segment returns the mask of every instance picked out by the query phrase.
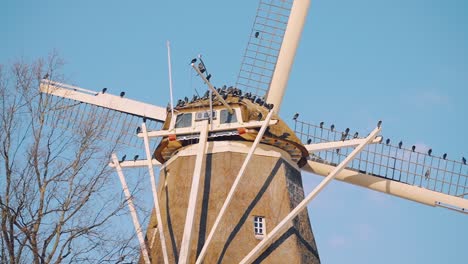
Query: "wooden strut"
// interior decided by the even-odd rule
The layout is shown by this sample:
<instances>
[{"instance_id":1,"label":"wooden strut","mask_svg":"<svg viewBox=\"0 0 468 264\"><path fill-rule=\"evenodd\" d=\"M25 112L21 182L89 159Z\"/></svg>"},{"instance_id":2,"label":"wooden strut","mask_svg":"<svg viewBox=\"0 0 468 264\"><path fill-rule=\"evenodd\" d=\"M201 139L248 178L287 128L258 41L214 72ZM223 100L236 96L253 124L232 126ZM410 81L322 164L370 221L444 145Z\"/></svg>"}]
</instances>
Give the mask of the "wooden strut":
<instances>
[{"instance_id":1,"label":"wooden strut","mask_svg":"<svg viewBox=\"0 0 468 264\"><path fill-rule=\"evenodd\" d=\"M253 155L265 132L267 127L269 126L269 122L273 114L271 109L268 115L267 115L261 128L257 135L255 140L249 151L239 172L227 196L219 213L218 214L213 226L196 261L197 264L200 264L203 260L206 254L209 245L218 227L220 222L226 211L232 199L241 179L242 178L251 159Z\"/></svg>"},{"instance_id":2,"label":"wooden strut","mask_svg":"<svg viewBox=\"0 0 468 264\"><path fill-rule=\"evenodd\" d=\"M121 183L132 218L135 229L139 242L141 251L145 264L151 264L150 260L147 247L146 246L142 231L135 208L132 197L128 188L122 169L120 165L117 157L114 152L112 155L112 160L115 167Z\"/></svg>"},{"instance_id":3,"label":"wooden strut","mask_svg":"<svg viewBox=\"0 0 468 264\"><path fill-rule=\"evenodd\" d=\"M142 126L144 142L147 159L147 163L150 179L153 197L154 203L154 207L157 219L158 229L160 235L160 239L163 255L164 263L167 264L169 263L167 250L164 233L164 229L161 225L162 223L161 212L159 204L158 195L155 181L155 177L153 167L152 157L149 146L149 140L147 128L145 123L143 123Z\"/></svg>"},{"instance_id":4,"label":"wooden strut","mask_svg":"<svg viewBox=\"0 0 468 264\"><path fill-rule=\"evenodd\" d=\"M216 96L228 110L229 114L233 114L233 109L227 103L220 95L217 91L212 85L209 81L201 72L195 65L193 62L191 65L199 75L202 78L209 88Z\"/></svg>"},{"instance_id":5,"label":"wooden strut","mask_svg":"<svg viewBox=\"0 0 468 264\"><path fill-rule=\"evenodd\" d=\"M308 196L285 217L270 233L266 234L264 238L248 255L244 257L240 263L243 264L252 263L263 251L267 247L279 236L281 235L288 226L288 225L301 211L307 207L308 203L314 199L318 194L322 190L345 168L350 161L364 149L368 144L372 142L381 130L381 126L379 126L373 130L366 139L362 142L324 179Z\"/></svg>"},{"instance_id":6,"label":"wooden strut","mask_svg":"<svg viewBox=\"0 0 468 264\"><path fill-rule=\"evenodd\" d=\"M205 159L206 147L207 140L208 136L208 129L209 127L208 120L204 120L200 129L200 133L199 144L195 164L188 206L183 235L178 263L185 264L189 262L190 256L190 251L192 242L193 230L195 215L197 198L199 193L199 187L203 164Z\"/></svg>"}]
</instances>

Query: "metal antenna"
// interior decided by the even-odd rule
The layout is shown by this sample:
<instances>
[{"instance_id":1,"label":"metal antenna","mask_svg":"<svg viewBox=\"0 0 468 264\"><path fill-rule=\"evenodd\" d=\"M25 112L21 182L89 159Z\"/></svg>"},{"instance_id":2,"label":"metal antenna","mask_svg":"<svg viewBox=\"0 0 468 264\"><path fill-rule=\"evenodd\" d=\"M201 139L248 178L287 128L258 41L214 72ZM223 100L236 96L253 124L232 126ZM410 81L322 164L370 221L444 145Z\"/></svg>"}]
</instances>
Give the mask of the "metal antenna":
<instances>
[{"instance_id":1,"label":"metal antenna","mask_svg":"<svg viewBox=\"0 0 468 264\"><path fill-rule=\"evenodd\" d=\"M171 117L175 116L174 115L173 96L173 90L172 75L171 56L170 43L168 39L167 43L168 61L168 68L170 92L170 96L171 112Z\"/></svg>"}]
</instances>

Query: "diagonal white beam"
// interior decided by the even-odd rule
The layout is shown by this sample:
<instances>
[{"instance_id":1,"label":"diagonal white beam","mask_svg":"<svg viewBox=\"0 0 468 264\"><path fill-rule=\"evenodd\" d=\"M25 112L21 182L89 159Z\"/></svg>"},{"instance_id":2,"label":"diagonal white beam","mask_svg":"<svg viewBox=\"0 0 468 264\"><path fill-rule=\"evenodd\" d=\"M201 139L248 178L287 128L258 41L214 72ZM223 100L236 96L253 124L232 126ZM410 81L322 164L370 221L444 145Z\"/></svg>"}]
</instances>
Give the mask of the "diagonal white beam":
<instances>
[{"instance_id":1,"label":"diagonal white beam","mask_svg":"<svg viewBox=\"0 0 468 264\"><path fill-rule=\"evenodd\" d=\"M357 146L362 143L366 139L364 138L361 138L357 139L353 139L342 141L333 141L320 143L305 145L304 146L307 150L310 153L327 150L332 149L337 149L342 148L353 147ZM381 142L383 137L379 136L377 137L369 143L372 144L376 144Z\"/></svg>"},{"instance_id":2,"label":"diagonal white beam","mask_svg":"<svg viewBox=\"0 0 468 264\"><path fill-rule=\"evenodd\" d=\"M190 252L192 240L194 222L196 207L197 198L199 193L199 188L200 180L202 172L202 167L204 162L206 150L206 144L208 136L208 120L204 120L202 124L200 131L199 145L195 162L194 171L189 199L189 202L187 207L187 211L181 248L179 259L179 263L185 264L188 263L190 256Z\"/></svg>"},{"instance_id":3,"label":"diagonal white beam","mask_svg":"<svg viewBox=\"0 0 468 264\"><path fill-rule=\"evenodd\" d=\"M166 118L166 109L161 107L126 98L121 97L107 93L90 91L79 87L66 84L49 80L42 80L40 84L40 92L50 94L58 97L70 99L89 104L130 114L141 117L146 117L150 119L158 120L164 122Z\"/></svg>"},{"instance_id":4,"label":"diagonal white beam","mask_svg":"<svg viewBox=\"0 0 468 264\"><path fill-rule=\"evenodd\" d=\"M150 264L150 260L147 248L144 239L142 231L135 208L132 197L128 188L122 169L119 164L118 158L114 152L112 155L112 160L122 185L122 186L130 212L137 235L139 242L142 255L145 263Z\"/></svg>"},{"instance_id":5,"label":"diagonal white beam","mask_svg":"<svg viewBox=\"0 0 468 264\"><path fill-rule=\"evenodd\" d=\"M275 113L279 113L281 104L286 88L292 66L304 25L310 4L311 0L295 0L292 5L290 14L278 57L277 61L268 92L266 97L266 101L273 104Z\"/></svg>"},{"instance_id":6,"label":"diagonal white beam","mask_svg":"<svg viewBox=\"0 0 468 264\"><path fill-rule=\"evenodd\" d=\"M212 85L209 81L201 72L195 65L193 62L191 65L199 75L202 78L209 88L228 110L230 114L233 114L233 110L227 103L220 95L217 91Z\"/></svg>"},{"instance_id":7,"label":"diagonal white beam","mask_svg":"<svg viewBox=\"0 0 468 264\"><path fill-rule=\"evenodd\" d=\"M241 180L252 157L265 132L273 113L272 109L265 119L264 123L257 135L255 140L249 151L239 172L227 196L210 232L200 253L196 262L198 264L202 262L206 254L209 245L219 225L219 224L227 209Z\"/></svg>"},{"instance_id":8,"label":"diagonal white beam","mask_svg":"<svg viewBox=\"0 0 468 264\"><path fill-rule=\"evenodd\" d=\"M147 158L147 163L150 179L153 197L154 203L154 207L157 219L158 230L159 232L164 262L165 264L169 263L167 250L164 233L164 229L162 225L161 211L159 203L157 190L156 186L151 153L149 146L149 141L147 128L145 123L143 123L142 128L144 135L144 140L145 150Z\"/></svg>"},{"instance_id":9,"label":"diagonal white beam","mask_svg":"<svg viewBox=\"0 0 468 264\"><path fill-rule=\"evenodd\" d=\"M270 245L277 237L281 235L288 226L289 223L304 209L305 209L309 202L315 198L321 190L327 186L335 177L338 174L344 169L351 160L363 150L365 146L371 142L377 136L381 129L380 125L372 131L369 136L350 153L326 178L296 207L268 234L265 237L240 263L242 264L251 263L262 253L264 249Z\"/></svg>"},{"instance_id":10,"label":"diagonal white beam","mask_svg":"<svg viewBox=\"0 0 468 264\"><path fill-rule=\"evenodd\" d=\"M450 195L411 185L382 177L361 173L357 171L348 169L345 169L337 175L335 179L341 181L362 187L388 194L416 202L431 206L436 206L447 207L443 205L449 205L453 208L458 208L457 212L463 212L468 213L468 200L463 198ZM327 176L329 172L333 170L334 166L317 162L308 159L307 163L301 170L321 176Z\"/></svg>"}]
</instances>

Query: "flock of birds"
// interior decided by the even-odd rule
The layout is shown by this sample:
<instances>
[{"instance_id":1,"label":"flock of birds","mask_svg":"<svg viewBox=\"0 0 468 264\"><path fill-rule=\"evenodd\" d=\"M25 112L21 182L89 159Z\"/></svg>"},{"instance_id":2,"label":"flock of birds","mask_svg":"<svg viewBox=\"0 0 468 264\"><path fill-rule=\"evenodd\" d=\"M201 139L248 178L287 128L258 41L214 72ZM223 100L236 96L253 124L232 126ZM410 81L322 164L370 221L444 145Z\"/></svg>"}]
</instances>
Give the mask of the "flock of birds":
<instances>
[{"instance_id":1,"label":"flock of birds","mask_svg":"<svg viewBox=\"0 0 468 264\"><path fill-rule=\"evenodd\" d=\"M341 133L341 141L345 141L347 139L351 139L349 136L350 129L348 128L347 127L345 131ZM462 156L461 161L463 165L467 165L467 160L464 156L463 158ZM299 113L295 113L292 120L296 121L299 116ZM427 153L428 156L432 156L433 149L429 149L428 148ZM398 149L402 149L403 145L403 141L398 142ZM330 127L330 131L333 132L335 131L335 126L333 123ZM445 153L441 156L443 160L446 160L448 155L449 154ZM359 135L356 131L352 137L353 139L357 139ZM323 121L319 123L319 128L322 129L324 128L324 123ZM391 140L388 137L385 141L385 145L389 145ZM411 150L412 152L416 152L416 146L412 144ZM309 138L307 141L307 144L311 144L313 140ZM381 121L379 121L379 126L381 125ZM339 149L336 149L337 153L339 152ZM426 171L426 176L427 178L428 174ZM383 137L382 140L383 142Z\"/></svg>"},{"instance_id":2,"label":"flock of birds","mask_svg":"<svg viewBox=\"0 0 468 264\"><path fill-rule=\"evenodd\" d=\"M265 107L270 110L274 107L274 105L267 103L263 97L258 97L248 92L243 94L242 90L232 86L227 87L225 84L222 88L215 88L218 94L225 100L230 96L238 97L239 102L243 100L250 100L251 102L259 105ZM200 101L208 100L210 97L210 90L208 90L201 96L197 94L190 99L188 97L184 97L184 99L179 99L177 102L176 107L183 107L190 104ZM212 100L216 100L216 95L212 94ZM168 106L168 112L170 109L170 103Z\"/></svg>"}]
</instances>

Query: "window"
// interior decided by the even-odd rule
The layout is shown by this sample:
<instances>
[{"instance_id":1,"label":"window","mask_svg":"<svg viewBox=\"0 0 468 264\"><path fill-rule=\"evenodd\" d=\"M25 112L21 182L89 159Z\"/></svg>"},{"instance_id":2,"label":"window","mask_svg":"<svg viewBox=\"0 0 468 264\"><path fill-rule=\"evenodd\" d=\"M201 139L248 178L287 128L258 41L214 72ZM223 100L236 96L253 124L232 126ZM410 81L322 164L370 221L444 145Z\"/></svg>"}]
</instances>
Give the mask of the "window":
<instances>
[{"instance_id":1,"label":"window","mask_svg":"<svg viewBox=\"0 0 468 264\"><path fill-rule=\"evenodd\" d=\"M236 123L237 121L236 114L235 110L232 111L235 111L231 115L227 109L224 109L220 111L220 124L229 123Z\"/></svg>"},{"instance_id":2,"label":"window","mask_svg":"<svg viewBox=\"0 0 468 264\"><path fill-rule=\"evenodd\" d=\"M177 116L176 121L175 128L179 128L190 127L192 123L192 113L182 113Z\"/></svg>"},{"instance_id":3,"label":"window","mask_svg":"<svg viewBox=\"0 0 468 264\"><path fill-rule=\"evenodd\" d=\"M210 118L210 111L203 111L201 112L197 112L195 116L195 121L209 120ZM216 119L216 111L212 111L212 115L213 119Z\"/></svg>"},{"instance_id":4,"label":"window","mask_svg":"<svg viewBox=\"0 0 468 264\"><path fill-rule=\"evenodd\" d=\"M263 237L265 234L265 218L262 216L254 216L254 233L257 238L263 238Z\"/></svg>"}]
</instances>

